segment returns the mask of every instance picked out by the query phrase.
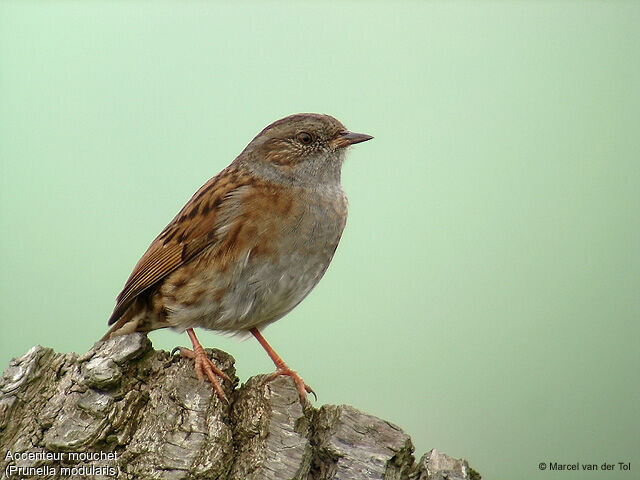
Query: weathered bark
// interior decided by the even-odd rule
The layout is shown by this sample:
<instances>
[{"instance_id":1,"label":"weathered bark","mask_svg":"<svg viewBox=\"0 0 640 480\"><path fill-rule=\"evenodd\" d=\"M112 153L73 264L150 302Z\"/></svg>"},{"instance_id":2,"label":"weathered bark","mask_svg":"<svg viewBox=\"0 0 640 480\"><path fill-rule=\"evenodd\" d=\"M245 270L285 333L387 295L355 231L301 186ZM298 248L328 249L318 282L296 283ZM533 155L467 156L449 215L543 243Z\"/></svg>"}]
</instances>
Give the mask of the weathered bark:
<instances>
[{"instance_id":1,"label":"weathered bark","mask_svg":"<svg viewBox=\"0 0 640 480\"><path fill-rule=\"evenodd\" d=\"M192 362L152 348L150 341L143 334L132 334L96 344L86 355L60 354L37 345L21 358L12 361L0 380L0 462L3 478L200 479L256 480L261 479L383 479L387 480L480 479L464 460L457 460L432 450L415 463L411 439L399 427L345 405L302 408L292 379L281 377L265 384L265 376L253 377L239 389L225 383L230 405L220 402L208 384L199 382L194 374ZM219 350L208 350L216 364L237 384L233 357Z\"/></svg>"}]
</instances>

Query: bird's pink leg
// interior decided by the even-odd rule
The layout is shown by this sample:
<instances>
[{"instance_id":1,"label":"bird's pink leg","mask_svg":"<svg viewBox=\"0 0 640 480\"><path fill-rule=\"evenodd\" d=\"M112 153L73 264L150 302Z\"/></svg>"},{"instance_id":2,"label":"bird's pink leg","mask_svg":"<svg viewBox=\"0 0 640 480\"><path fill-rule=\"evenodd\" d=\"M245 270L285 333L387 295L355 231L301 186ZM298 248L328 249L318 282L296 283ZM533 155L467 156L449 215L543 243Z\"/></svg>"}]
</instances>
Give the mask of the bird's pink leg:
<instances>
[{"instance_id":1,"label":"bird's pink leg","mask_svg":"<svg viewBox=\"0 0 640 480\"><path fill-rule=\"evenodd\" d=\"M228 381L231 381L227 375L214 365L212 361L208 357L204 349L198 340L193 329L189 328L187 332L191 340L193 347L193 351L186 348L180 347L179 350L182 357L194 359L196 373L199 379L203 382L205 374L215 390L218 397L224 402L228 403L226 396L218 381L216 375Z\"/></svg>"},{"instance_id":2,"label":"bird's pink leg","mask_svg":"<svg viewBox=\"0 0 640 480\"><path fill-rule=\"evenodd\" d=\"M265 350L276 366L276 371L267 378L267 381L271 381L278 376L283 375L291 377L294 381L298 390L301 403L303 406L306 401L306 393L312 393L317 401L317 396L311 387L307 386L299 375L295 371L288 367L278 354L272 348L256 327L249 330Z\"/></svg>"}]
</instances>

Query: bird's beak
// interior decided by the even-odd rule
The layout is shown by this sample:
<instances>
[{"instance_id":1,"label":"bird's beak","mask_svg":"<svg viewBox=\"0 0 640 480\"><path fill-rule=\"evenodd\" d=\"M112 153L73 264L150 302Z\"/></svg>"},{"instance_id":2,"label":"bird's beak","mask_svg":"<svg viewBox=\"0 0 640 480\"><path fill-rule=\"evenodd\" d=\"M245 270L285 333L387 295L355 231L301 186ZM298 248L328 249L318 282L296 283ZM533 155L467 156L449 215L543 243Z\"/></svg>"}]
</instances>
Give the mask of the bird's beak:
<instances>
[{"instance_id":1,"label":"bird's beak","mask_svg":"<svg viewBox=\"0 0 640 480\"><path fill-rule=\"evenodd\" d=\"M335 148L343 148L355 144L367 141L373 138L372 136L364 134L351 132L347 131L343 131L338 133L336 137L330 142Z\"/></svg>"}]
</instances>

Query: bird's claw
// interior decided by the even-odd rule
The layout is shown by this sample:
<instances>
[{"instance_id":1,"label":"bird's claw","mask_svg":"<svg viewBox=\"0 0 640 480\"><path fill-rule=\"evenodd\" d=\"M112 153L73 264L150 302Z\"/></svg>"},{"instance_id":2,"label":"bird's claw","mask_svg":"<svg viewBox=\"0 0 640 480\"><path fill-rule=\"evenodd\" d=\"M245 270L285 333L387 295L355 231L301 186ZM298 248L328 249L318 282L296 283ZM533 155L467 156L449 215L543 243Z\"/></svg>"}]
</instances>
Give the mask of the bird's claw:
<instances>
[{"instance_id":1,"label":"bird's claw","mask_svg":"<svg viewBox=\"0 0 640 480\"><path fill-rule=\"evenodd\" d=\"M299 375L295 371L288 367L284 366L279 368L268 377L266 381L268 382L274 379L279 376L288 376L292 378L296 385L299 395L300 401L303 406L306 404L306 393L311 393L314 397L315 401L317 401L317 396L313 389L306 384Z\"/></svg>"},{"instance_id":2,"label":"bird's claw","mask_svg":"<svg viewBox=\"0 0 640 480\"><path fill-rule=\"evenodd\" d=\"M172 355L178 350L181 356L180 357L193 359L195 363L195 369L197 377L200 381L204 381L205 374L222 402L229 403L229 402L225 394L216 377L217 376L231 383L231 379L210 360L203 348L195 348L195 351L184 347L177 347L172 351Z\"/></svg>"}]
</instances>

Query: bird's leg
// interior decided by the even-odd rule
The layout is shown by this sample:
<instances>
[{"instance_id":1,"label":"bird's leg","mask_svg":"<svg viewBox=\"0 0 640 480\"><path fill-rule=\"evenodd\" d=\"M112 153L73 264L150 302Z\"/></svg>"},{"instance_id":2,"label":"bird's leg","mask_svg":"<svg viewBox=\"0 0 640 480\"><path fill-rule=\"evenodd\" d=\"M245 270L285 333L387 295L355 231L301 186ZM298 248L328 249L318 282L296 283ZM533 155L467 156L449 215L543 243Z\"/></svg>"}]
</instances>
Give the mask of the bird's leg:
<instances>
[{"instance_id":1,"label":"bird's leg","mask_svg":"<svg viewBox=\"0 0 640 480\"><path fill-rule=\"evenodd\" d=\"M196 373L199 379L203 382L205 373L217 394L221 401L228 403L226 396L217 379L216 375L230 382L230 378L222 371L214 365L207 355L204 349L197 339L193 328L188 328L187 332L191 340L193 346L193 350L181 347L178 349L182 357L194 359Z\"/></svg>"},{"instance_id":2,"label":"bird's leg","mask_svg":"<svg viewBox=\"0 0 640 480\"><path fill-rule=\"evenodd\" d=\"M291 377L294 381L298 390L301 403L303 406L306 401L306 393L312 393L317 401L317 397L312 388L305 384L301 377L293 370L287 366L285 362L281 358L272 348L256 327L249 330L265 350L276 366L276 371L267 378L267 381L271 381L278 376L283 375Z\"/></svg>"}]
</instances>

